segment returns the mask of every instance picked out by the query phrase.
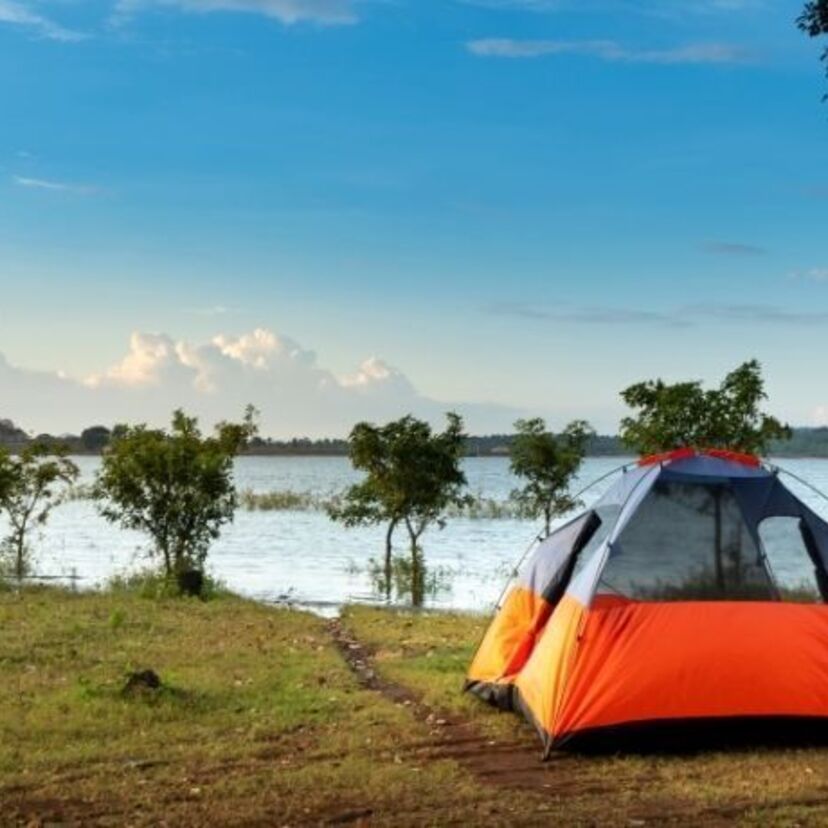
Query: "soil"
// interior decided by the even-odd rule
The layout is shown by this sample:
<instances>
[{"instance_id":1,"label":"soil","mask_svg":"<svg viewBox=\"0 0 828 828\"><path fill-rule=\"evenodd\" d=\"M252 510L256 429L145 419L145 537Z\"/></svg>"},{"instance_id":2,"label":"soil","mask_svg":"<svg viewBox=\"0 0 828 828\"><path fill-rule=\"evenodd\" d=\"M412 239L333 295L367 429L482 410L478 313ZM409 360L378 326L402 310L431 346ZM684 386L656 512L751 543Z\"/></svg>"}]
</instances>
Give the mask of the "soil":
<instances>
[{"instance_id":1,"label":"soil","mask_svg":"<svg viewBox=\"0 0 828 828\"><path fill-rule=\"evenodd\" d=\"M432 709L409 689L381 678L374 667L373 653L355 637L339 619L332 619L328 624L328 629L338 649L363 688L377 692L390 701L408 707L416 719L428 725L431 737L427 746L433 759L453 759L461 764L480 780L511 788L551 789L560 786L560 778L555 769L556 761L542 762L540 745L537 736L527 729L526 737L515 741L495 740L481 734L473 724L448 712Z\"/></svg>"},{"instance_id":2,"label":"soil","mask_svg":"<svg viewBox=\"0 0 828 828\"><path fill-rule=\"evenodd\" d=\"M611 779L597 778L590 768L590 759L561 752L543 760L537 735L527 726L525 738L507 741L488 738L480 734L474 724L453 714L431 708L409 689L380 677L375 669L372 650L357 640L338 618L327 622L330 634L346 662L364 688L379 693L387 699L410 708L416 718L430 726L430 739L426 747L430 756L436 759L453 759L466 769L481 783L515 791L528 790L543 794L559 802L597 796L606 802L607 814L631 826L665 825L730 826L757 804L751 797L703 807L676 799L649 799L646 803L637 801L636 791L645 789L652 784L652 771L615 769ZM815 809L819 813L828 805L828 786L822 795L780 800L775 807ZM827 824L820 822L792 823L798 825Z\"/></svg>"}]
</instances>

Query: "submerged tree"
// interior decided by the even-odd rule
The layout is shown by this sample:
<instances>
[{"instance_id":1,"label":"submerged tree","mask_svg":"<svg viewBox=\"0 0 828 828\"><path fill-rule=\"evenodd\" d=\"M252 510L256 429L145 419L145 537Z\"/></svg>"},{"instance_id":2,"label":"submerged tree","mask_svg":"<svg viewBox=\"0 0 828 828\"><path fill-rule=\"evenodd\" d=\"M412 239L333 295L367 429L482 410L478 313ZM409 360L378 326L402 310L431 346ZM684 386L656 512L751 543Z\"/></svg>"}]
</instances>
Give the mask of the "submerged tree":
<instances>
[{"instance_id":1,"label":"submerged tree","mask_svg":"<svg viewBox=\"0 0 828 828\"><path fill-rule=\"evenodd\" d=\"M51 511L59 501L62 489L72 484L80 474L78 468L67 456L68 450L65 446L35 442L23 447L18 455L13 456L0 447L0 511L6 514L10 529L8 536L0 543L0 549L11 562L11 568L17 580L22 580L30 566L31 551L29 541L32 528L45 525Z\"/></svg>"},{"instance_id":2,"label":"submerged tree","mask_svg":"<svg viewBox=\"0 0 828 828\"><path fill-rule=\"evenodd\" d=\"M817 37L823 35L828 35L828 0L812 0L805 4L803 11L797 20L797 26L811 37ZM822 61L828 65L828 48L826 48L821 57Z\"/></svg>"},{"instance_id":3,"label":"submerged tree","mask_svg":"<svg viewBox=\"0 0 828 828\"><path fill-rule=\"evenodd\" d=\"M789 439L792 433L790 427L760 410L761 403L767 398L759 362L751 359L729 373L718 388L705 390L698 380L669 384L659 380L642 382L631 386L621 392L622 398L636 413L623 419L621 425L621 438L626 445L642 454L651 454L684 447L725 449L756 454L766 453L772 441Z\"/></svg>"},{"instance_id":4,"label":"submerged tree","mask_svg":"<svg viewBox=\"0 0 828 828\"><path fill-rule=\"evenodd\" d=\"M594 432L587 422L580 420L570 423L559 436L547 431L543 418L526 419L515 422L516 435L511 444L511 470L517 477L527 480L523 487L512 492L512 497L530 518L544 518L544 536L549 535L553 518L572 510L577 504L570 494L570 486L582 462L588 441Z\"/></svg>"},{"instance_id":5,"label":"submerged tree","mask_svg":"<svg viewBox=\"0 0 828 828\"><path fill-rule=\"evenodd\" d=\"M454 413L448 413L446 431L435 434L429 424L409 415L380 427L366 422L356 424L349 437L349 456L354 467L365 473L365 478L345 491L342 502L328 509L331 518L349 526L386 524L384 582L386 591L390 591L393 571L393 537L397 527L404 526L408 534L409 542L412 599L417 605L423 601L424 564L420 538L431 524L445 525L445 511L451 506L467 504L469 498L463 495L466 479L460 465L465 440L462 419Z\"/></svg>"},{"instance_id":6,"label":"submerged tree","mask_svg":"<svg viewBox=\"0 0 828 828\"><path fill-rule=\"evenodd\" d=\"M213 436L203 436L194 417L189 417L180 409L173 414L171 430L151 429L144 425L115 427L93 490L103 517L126 528L145 532L152 540L151 554L161 557L165 576L177 579L182 589L188 589L190 573L202 573L210 544L219 537L222 526L232 521L237 504L237 495L233 479L233 458L256 432L255 410L249 405L242 423L219 423Z\"/></svg>"}]
</instances>

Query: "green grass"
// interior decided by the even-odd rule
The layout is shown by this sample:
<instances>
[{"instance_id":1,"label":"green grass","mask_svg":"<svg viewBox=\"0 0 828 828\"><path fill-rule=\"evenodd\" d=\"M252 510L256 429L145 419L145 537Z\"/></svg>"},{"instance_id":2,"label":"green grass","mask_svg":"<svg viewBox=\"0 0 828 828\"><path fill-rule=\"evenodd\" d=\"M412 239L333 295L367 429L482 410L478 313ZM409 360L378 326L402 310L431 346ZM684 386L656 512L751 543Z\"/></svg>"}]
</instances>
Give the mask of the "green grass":
<instances>
[{"instance_id":1,"label":"green grass","mask_svg":"<svg viewBox=\"0 0 828 828\"><path fill-rule=\"evenodd\" d=\"M230 596L211 601L145 598L125 588L106 594L77 594L42 588L0 594L0 826L60 822L89 825L290 825L363 818L376 825L517 824L697 824L816 825L828 822L828 754L818 750L715 753L689 757L557 757L545 768L543 785L519 792L473 774L466 762L437 757L432 748L433 729L407 706L360 687L335 649L323 621L306 613L262 606ZM461 692L464 671L486 621L476 616L349 608L343 622L374 650L380 676L409 688L436 709L470 720L486 739L524 742L526 764L533 768L540 751L534 733L515 716L498 713ZM121 691L130 671L153 668L166 685L162 692L125 696Z\"/></svg>"},{"instance_id":2,"label":"green grass","mask_svg":"<svg viewBox=\"0 0 828 828\"><path fill-rule=\"evenodd\" d=\"M239 493L239 507L248 511L312 511L327 512L330 508L342 505L342 494L333 493L325 495L307 491L283 490L274 490L266 492L256 492L250 489L245 489ZM481 520L531 519L522 506L510 499L500 501L477 494L472 497L469 503L459 506L449 506L446 511L447 517L460 517ZM74 487L65 499L83 499L91 496L91 490L87 487Z\"/></svg>"},{"instance_id":3,"label":"green grass","mask_svg":"<svg viewBox=\"0 0 828 828\"><path fill-rule=\"evenodd\" d=\"M428 728L414 720L409 711L359 687L328 637L323 621L306 613L270 608L234 598L206 602L179 599L149 600L127 592L76 595L52 589L32 589L0 596L0 824L25 824L32 819L100 824L210 824L319 822L349 813L370 810L376 823L426 824L443 822L437 815L472 821L496 800L494 791L483 794L469 774L453 763L424 758L420 746L428 740ZM120 692L130 671L153 668L166 684L163 692L127 698Z\"/></svg>"}]
</instances>

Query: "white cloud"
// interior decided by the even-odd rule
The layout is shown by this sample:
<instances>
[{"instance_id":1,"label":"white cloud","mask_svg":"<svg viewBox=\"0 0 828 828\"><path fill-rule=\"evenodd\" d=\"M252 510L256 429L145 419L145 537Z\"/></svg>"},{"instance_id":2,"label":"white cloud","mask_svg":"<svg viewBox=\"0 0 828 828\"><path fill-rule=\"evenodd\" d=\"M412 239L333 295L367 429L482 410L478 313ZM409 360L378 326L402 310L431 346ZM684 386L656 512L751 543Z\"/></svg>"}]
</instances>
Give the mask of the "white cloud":
<instances>
[{"instance_id":1,"label":"white cloud","mask_svg":"<svg viewBox=\"0 0 828 828\"><path fill-rule=\"evenodd\" d=\"M141 333L137 332L130 337L130 350L124 358L105 372L87 377L83 383L92 388L106 387L137 388L148 386L159 386L168 378L189 380L191 368L186 359L186 353L182 350L184 346L176 343L166 334Z\"/></svg>"},{"instance_id":2,"label":"white cloud","mask_svg":"<svg viewBox=\"0 0 828 828\"><path fill-rule=\"evenodd\" d=\"M454 408L467 416L470 428L479 431L505 430L522 412L499 405L441 402L421 395L405 375L375 356L364 361L355 371L341 377L319 365L315 354L292 339L262 328L238 336L220 334L201 344L177 341L165 333L133 333L125 356L107 369L86 378L74 379L59 373L37 372L12 367L0 356L0 417L8 417L28 429L54 432L77 431L94 422L109 424L120 421L166 424L173 408L181 406L201 417L206 424L240 415L247 403L253 403L262 413L262 431L266 436L344 435L356 421L366 419L379 421L411 413L439 423L445 411Z\"/></svg>"},{"instance_id":3,"label":"white cloud","mask_svg":"<svg viewBox=\"0 0 828 828\"><path fill-rule=\"evenodd\" d=\"M210 306L194 307L186 309L187 313L198 316L213 317L222 316L239 312L239 309L219 304Z\"/></svg>"},{"instance_id":4,"label":"white cloud","mask_svg":"<svg viewBox=\"0 0 828 828\"><path fill-rule=\"evenodd\" d=\"M364 393L376 393L380 391L384 393L394 392L403 396L416 394L415 390L409 380L404 374L381 359L373 356L363 362L355 373L343 376L340 380L342 387Z\"/></svg>"},{"instance_id":5,"label":"white cloud","mask_svg":"<svg viewBox=\"0 0 828 828\"><path fill-rule=\"evenodd\" d=\"M566 5L565 1L559 0L459 0L462 4L500 10L514 10L538 12L543 12L557 10Z\"/></svg>"},{"instance_id":6,"label":"white cloud","mask_svg":"<svg viewBox=\"0 0 828 828\"><path fill-rule=\"evenodd\" d=\"M58 24L32 9L30 4L11 0L0 0L0 23L23 27L33 32L42 38L65 42L70 42L82 40L86 37L83 33L68 29Z\"/></svg>"},{"instance_id":7,"label":"white cloud","mask_svg":"<svg viewBox=\"0 0 828 828\"><path fill-rule=\"evenodd\" d=\"M90 185L65 182L17 175L13 175L12 180L18 186L30 189L36 189L57 192L64 192L79 195L94 195L100 192L99 188Z\"/></svg>"},{"instance_id":8,"label":"white cloud","mask_svg":"<svg viewBox=\"0 0 828 828\"><path fill-rule=\"evenodd\" d=\"M575 11L598 12L604 14L608 11L673 17L692 14L705 14L744 11L761 7L764 0L629 0L623 3L616 3L614 8L608 9L606 4L598 0L458 0L463 4L504 11L553 12L554 11Z\"/></svg>"},{"instance_id":9,"label":"white cloud","mask_svg":"<svg viewBox=\"0 0 828 828\"><path fill-rule=\"evenodd\" d=\"M817 267L804 270L794 271L789 274L790 279L808 281L820 283L824 283L828 282L828 267Z\"/></svg>"},{"instance_id":10,"label":"white cloud","mask_svg":"<svg viewBox=\"0 0 828 828\"><path fill-rule=\"evenodd\" d=\"M205 13L228 12L255 14L275 19L287 25L306 22L328 25L352 24L356 22L355 0L118 0L115 5L114 20L122 22L141 10L156 7L176 8L187 13Z\"/></svg>"},{"instance_id":11,"label":"white cloud","mask_svg":"<svg viewBox=\"0 0 828 828\"><path fill-rule=\"evenodd\" d=\"M697 43L666 49L630 49L610 40L591 40L575 41L535 39L486 38L468 41L466 45L467 50L476 56L519 59L559 55L578 55L591 57L610 62L643 63L668 65L673 64L711 64L742 63L749 59L749 53L741 46L719 43Z\"/></svg>"},{"instance_id":12,"label":"white cloud","mask_svg":"<svg viewBox=\"0 0 828 828\"><path fill-rule=\"evenodd\" d=\"M504 11L550 12L561 11L582 11L605 14L609 11L616 13L631 13L674 17L679 15L702 14L743 11L761 7L763 0L628 0L616 3L610 7L600 0L457 0L463 4Z\"/></svg>"}]
</instances>

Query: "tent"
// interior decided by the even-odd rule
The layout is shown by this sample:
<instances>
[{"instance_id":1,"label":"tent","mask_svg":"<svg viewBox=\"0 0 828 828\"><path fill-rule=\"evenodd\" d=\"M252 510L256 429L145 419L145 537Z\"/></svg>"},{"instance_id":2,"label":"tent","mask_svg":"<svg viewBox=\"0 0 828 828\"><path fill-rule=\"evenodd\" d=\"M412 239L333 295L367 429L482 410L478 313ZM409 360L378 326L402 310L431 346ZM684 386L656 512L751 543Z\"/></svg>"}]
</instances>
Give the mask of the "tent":
<instances>
[{"instance_id":1,"label":"tent","mask_svg":"<svg viewBox=\"0 0 828 828\"><path fill-rule=\"evenodd\" d=\"M592 506L539 542L518 572L501 602L469 669L465 688L498 707L521 711L539 731L548 755L555 748L613 747L660 735L676 748L705 734L791 732L798 728L814 734L828 718L828 525L781 482L778 470L749 455L687 449L644 459L625 468L618 481Z\"/></svg>"}]
</instances>

